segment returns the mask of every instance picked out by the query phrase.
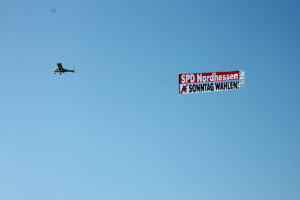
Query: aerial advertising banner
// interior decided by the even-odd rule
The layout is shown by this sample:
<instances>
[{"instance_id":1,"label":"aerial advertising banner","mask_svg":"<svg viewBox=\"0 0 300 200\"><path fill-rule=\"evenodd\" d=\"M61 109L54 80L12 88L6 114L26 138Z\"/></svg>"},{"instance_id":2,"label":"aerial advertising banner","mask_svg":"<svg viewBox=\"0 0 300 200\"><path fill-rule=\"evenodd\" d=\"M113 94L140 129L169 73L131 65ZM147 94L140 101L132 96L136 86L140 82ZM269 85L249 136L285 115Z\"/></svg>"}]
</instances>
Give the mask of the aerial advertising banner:
<instances>
[{"instance_id":1,"label":"aerial advertising banner","mask_svg":"<svg viewBox=\"0 0 300 200\"><path fill-rule=\"evenodd\" d=\"M187 94L194 93L211 92L220 91L235 90L240 89L244 86L245 72L240 70L239 71L217 72L201 73L197 73L179 74L179 94Z\"/></svg>"}]
</instances>

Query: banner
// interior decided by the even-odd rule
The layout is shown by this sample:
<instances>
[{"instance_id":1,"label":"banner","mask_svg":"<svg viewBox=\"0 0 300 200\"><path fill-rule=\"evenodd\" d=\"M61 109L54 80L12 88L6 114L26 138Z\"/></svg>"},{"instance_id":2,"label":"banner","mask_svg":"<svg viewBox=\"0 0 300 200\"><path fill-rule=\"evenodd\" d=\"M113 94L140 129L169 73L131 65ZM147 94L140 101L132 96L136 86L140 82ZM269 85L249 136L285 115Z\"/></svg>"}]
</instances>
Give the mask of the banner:
<instances>
[{"instance_id":1,"label":"banner","mask_svg":"<svg viewBox=\"0 0 300 200\"><path fill-rule=\"evenodd\" d=\"M179 94L186 94L195 93L210 92L219 91L234 90L241 89L244 85L245 73L246 72L238 70L240 71L217 72L201 73L197 73L179 74Z\"/></svg>"}]
</instances>

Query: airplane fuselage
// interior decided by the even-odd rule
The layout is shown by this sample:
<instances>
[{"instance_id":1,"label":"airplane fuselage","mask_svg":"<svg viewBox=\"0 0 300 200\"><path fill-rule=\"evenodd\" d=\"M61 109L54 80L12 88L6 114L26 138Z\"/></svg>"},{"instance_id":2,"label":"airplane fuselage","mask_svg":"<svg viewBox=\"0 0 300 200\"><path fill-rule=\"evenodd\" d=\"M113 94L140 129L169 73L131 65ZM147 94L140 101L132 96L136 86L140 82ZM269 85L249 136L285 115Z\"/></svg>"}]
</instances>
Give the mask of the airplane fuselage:
<instances>
[{"instance_id":1,"label":"airplane fuselage","mask_svg":"<svg viewBox=\"0 0 300 200\"><path fill-rule=\"evenodd\" d=\"M61 74L66 72L70 72L74 73L75 71L75 70L73 67L71 70L65 69L53 69L54 74L59 73L61 76Z\"/></svg>"}]
</instances>

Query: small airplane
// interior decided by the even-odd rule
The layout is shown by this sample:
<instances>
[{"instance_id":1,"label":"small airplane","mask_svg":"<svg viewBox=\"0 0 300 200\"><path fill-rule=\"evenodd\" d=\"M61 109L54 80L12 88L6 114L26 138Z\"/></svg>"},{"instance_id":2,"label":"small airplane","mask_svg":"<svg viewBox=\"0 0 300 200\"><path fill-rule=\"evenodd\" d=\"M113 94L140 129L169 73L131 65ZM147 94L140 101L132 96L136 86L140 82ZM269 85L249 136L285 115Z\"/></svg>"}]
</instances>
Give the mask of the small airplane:
<instances>
[{"instance_id":1,"label":"small airplane","mask_svg":"<svg viewBox=\"0 0 300 200\"><path fill-rule=\"evenodd\" d=\"M57 71L61 76L62 73L69 72L73 72L74 73L75 72L75 68L73 66L72 69L68 70L69 69L64 69L62 65L62 63L57 63L58 68L57 69L53 69L54 74L56 74Z\"/></svg>"}]
</instances>

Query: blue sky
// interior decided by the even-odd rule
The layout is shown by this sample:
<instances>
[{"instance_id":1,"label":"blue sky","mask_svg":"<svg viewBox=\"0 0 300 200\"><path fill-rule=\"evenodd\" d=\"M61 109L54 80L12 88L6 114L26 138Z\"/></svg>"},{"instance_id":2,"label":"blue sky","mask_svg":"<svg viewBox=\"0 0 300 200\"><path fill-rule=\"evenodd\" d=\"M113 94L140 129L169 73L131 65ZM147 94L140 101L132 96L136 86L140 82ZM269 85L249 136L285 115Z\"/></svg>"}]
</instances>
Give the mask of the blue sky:
<instances>
[{"instance_id":1,"label":"blue sky","mask_svg":"<svg viewBox=\"0 0 300 200\"><path fill-rule=\"evenodd\" d=\"M159 200L174 199L266 200L300 199L300 191L299 102L300 24L299 1L199 1L195 0L109 1L28 1L0 0L0 62L1 72L0 85L1 91L0 106L0 199L13 200L66 200L93 199L122 200L155 199ZM188 73L239 70L246 70L246 88L238 91L219 92L178 96L178 73ZM65 67L75 66L76 74L54 75L51 70L56 66L56 62L62 62Z\"/></svg>"}]
</instances>

